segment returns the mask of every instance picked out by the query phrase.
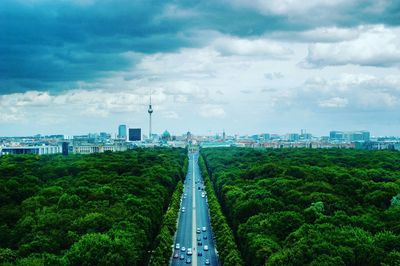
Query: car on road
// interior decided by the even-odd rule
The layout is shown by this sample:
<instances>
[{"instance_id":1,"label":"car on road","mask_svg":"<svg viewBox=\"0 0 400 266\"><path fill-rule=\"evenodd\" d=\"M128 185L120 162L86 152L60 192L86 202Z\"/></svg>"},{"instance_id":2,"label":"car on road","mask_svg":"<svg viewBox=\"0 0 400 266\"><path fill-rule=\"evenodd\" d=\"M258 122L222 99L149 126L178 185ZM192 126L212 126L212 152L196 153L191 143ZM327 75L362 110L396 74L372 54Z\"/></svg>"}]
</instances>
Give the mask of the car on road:
<instances>
[{"instance_id":1,"label":"car on road","mask_svg":"<svg viewBox=\"0 0 400 266\"><path fill-rule=\"evenodd\" d=\"M198 256L202 256L203 255L201 251L199 251L198 254Z\"/></svg>"},{"instance_id":2,"label":"car on road","mask_svg":"<svg viewBox=\"0 0 400 266\"><path fill-rule=\"evenodd\" d=\"M198 234L202 233L201 232L200 228L197 228L196 233Z\"/></svg>"},{"instance_id":3,"label":"car on road","mask_svg":"<svg viewBox=\"0 0 400 266\"><path fill-rule=\"evenodd\" d=\"M205 259L205 265L210 265L210 260L209 259Z\"/></svg>"},{"instance_id":4,"label":"car on road","mask_svg":"<svg viewBox=\"0 0 400 266\"><path fill-rule=\"evenodd\" d=\"M180 249L180 245L181 244L177 243L176 242L175 249L179 249L178 250Z\"/></svg>"},{"instance_id":5,"label":"car on road","mask_svg":"<svg viewBox=\"0 0 400 266\"><path fill-rule=\"evenodd\" d=\"M180 260L184 260L185 258L185 257L182 253L180 256Z\"/></svg>"},{"instance_id":6,"label":"car on road","mask_svg":"<svg viewBox=\"0 0 400 266\"><path fill-rule=\"evenodd\" d=\"M173 257L175 259L179 258L179 254L177 253L175 253Z\"/></svg>"},{"instance_id":7,"label":"car on road","mask_svg":"<svg viewBox=\"0 0 400 266\"><path fill-rule=\"evenodd\" d=\"M189 256L193 254L192 250L193 249L189 248L187 250L187 255L189 255Z\"/></svg>"},{"instance_id":8,"label":"car on road","mask_svg":"<svg viewBox=\"0 0 400 266\"><path fill-rule=\"evenodd\" d=\"M208 238L207 235L204 235L203 238L204 239L206 240Z\"/></svg>"},{"instance_id":9,"label":"car on road","mask_svg":"<svg viewBox=\"0 0 400 266\"><path fill-rule=\"evenodd\" d=\"M185 213L185 209L182 209L182 213Z\"/></svg>"},{"instance_id":10,"label":"car on road","mask_svg":"<svg viewBox=\"0 0 400 266\"><path fill-rule=\"evenodd\" d=\"M209 250L208 245L204 245L203 249L204 251L208 251Z\"/></svg>"},{"instance_id":11,"label":"car on road","mask_svg":"<svg viewBox=\"0 0 400 266\"><path fill-rule=\"evenodd\" d=\"M199 241L197 242L198 246L202 246L202 243L203 242Z\"/></svg>"},{"instance_id":12,"label":"car on road","mask_svg":"<svg viewBox=\"0 0 400 266\"><path fill-rule=\"evenodd\" d=\"M192 259L188 258L187 257L186 264L191 264L191 260Z\"/></svg>"},{"instance_id":13,"label":"car on road","mask_svg":"<svg viewBox=\"0 0 400 266\"><path fill-rule=\"evenodd\" d=\"M205 232L206 232L206 227L202 227L202 231Z\"/></svg>"},{"instance_id":14,"label":"car on road","mask_svg":"<svg viewBox=\"0 0 400 266\"><path fill-rule=\"evenodd\" d=\"M197 237L197 241L201 241L201 237L199 237L201 236Z\"/></svg>"},{"instance_id":15,"label":"car on road","mask_svg":"<svg viewBox=\"0 0 400 266\"><path fill-rule=\"evenodd\" d=\"M186 248L185 247L181 247L181 251L184 252L186 251Z\"/></svg>"}]
</instances>

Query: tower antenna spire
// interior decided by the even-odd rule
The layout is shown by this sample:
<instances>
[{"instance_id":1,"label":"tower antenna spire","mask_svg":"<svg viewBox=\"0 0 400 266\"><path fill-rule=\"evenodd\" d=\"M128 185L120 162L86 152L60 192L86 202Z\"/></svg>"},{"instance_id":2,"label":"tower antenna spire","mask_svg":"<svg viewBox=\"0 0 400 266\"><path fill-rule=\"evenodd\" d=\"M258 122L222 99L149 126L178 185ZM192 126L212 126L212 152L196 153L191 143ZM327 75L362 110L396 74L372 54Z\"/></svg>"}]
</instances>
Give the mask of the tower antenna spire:
<instances>
[{"instance_id":1,"label":"tower antenna spire","mask_svg":"<svg viewBox=\"0 0 400 266\"><path fill-rule=\"evenodd\" d=\"M152 101L151 103L152 99L151 100L152 96L152 91L150 87L149 108L148 106L149 120L149 139L152 139L152 115L153 111L152 106Z\"/></svg>"}]
</instances>

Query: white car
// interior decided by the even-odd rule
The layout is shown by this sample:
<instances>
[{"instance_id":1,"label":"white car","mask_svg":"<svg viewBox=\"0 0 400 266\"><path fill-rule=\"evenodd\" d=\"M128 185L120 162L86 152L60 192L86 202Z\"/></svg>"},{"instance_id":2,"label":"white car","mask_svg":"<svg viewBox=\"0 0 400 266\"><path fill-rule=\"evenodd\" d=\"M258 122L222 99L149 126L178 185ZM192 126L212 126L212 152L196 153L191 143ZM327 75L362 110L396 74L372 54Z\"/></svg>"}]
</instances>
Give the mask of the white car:
<instances>
[{"instance_id":1,"label":"white car","mask_svg":"<svg viewBox=\"0 0 400 266\"><path fill-rule=\"evenodd\" d=\"M180 249L180 245L181 244L177 243L176 242L175 249L179 249L178 250Z\"/></svg>"},{"instance_id":2,"label":"white car","mask_svg":"<svg viewBox=\"0 0 400 266\"><path fill-rule=\"evenodd\" d=\"M189 255L189 256L193 254L192 250L193 249L189 248L187 250L187 255Z\"/></svg>"},{"instance_id":3,"label":"white car","mask_svg":"<svg viewBox=\"0 0 400 266\"><path fill-rule=\"evenodd\" d=\"M208 251L209 250L208 245L204 245L203 249L205 250L203 251Z\"/></svg>"},{"instance_id":4,"label":"white car","mask_svg":"<svg viewBox=\"0 0 400 266\"><path fill-rule=\"evenodd\" d=\"M181 251L184 252L186 251L186 248L185 247L181 247Z\"/></svg>"},{"instance_id":5,"label":"white car","mask_svg":"<svg viewBox=\"0 0 400 266\"><path fill-rule=\"evenodd\" d=\"M202 227L202 231L205 232L206 232L206 227Z\"/></svg>"}]
</instances>

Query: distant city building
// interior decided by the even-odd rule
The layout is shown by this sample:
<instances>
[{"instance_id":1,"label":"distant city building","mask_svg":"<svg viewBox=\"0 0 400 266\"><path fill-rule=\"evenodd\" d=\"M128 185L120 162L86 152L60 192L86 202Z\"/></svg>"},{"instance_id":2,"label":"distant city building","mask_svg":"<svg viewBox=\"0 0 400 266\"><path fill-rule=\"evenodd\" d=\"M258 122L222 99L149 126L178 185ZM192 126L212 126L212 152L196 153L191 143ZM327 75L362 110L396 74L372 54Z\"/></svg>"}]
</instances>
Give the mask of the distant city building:
<instances>
[{"instance_id":1,"label":"distant city building","mask_svg":"<svg viewBox=\"0 0 400 266\"><path fill-rule=\"evenodd\" d=\"M118 130L118 137L119 139L123 139L126 140L127 138L127 126L125 125L119 125Z\"/></svg>"},{"instance_id":2,"label":"distant city building","mask_svg":"<svg viewBox=\"0 0 400 266\"><path fill-rule=\"evenodd\" d=\"M188 142L192 140L192 135L190 131L188 131L186 135L186 141Z\"/></svg>"},{"instance_id":3,"label":"distant city building","mask_svg":"<svg viewBox=\"0 0 400 266\"><path fill-rule=\"evenodd\" d=\"M108 151L114 152L117 151L123 151L127 150L127 146L126 145L112 144L102 145L104 144L83 144L81 145L74 145L73 148L73 153L76 154L83 154L102 153Z\"/></svg>"},{"instance_id":4,"label":"distant city building","mask_svg":"<svg viewBox=\"0 0 400 266\"><path fill-rule=\"evenodd\" d=\"M141 139L141 128L129 128L129 141L140 141Z\"/></svg>"},{"instance_id":5,"label":"distant city building","mask_svg":"<svg viewBox=\"0 0 400 266\"><path fill-rule=\"evenodd\" d=\"M300 139L300 135L297 133L289 133L288 136L288 141L295 142L293 141L298 141Z\"/></svg>"},{"instance_id":6,"label":"distant city building","mask_svg":"<svg viewBox=\"0 0 400 266\"><path fill-rule=\"evenodd\" d=\"M62 154L64 155L68 155L69 153L69 143L67 142L62 142Z\"/></svg>"},{"instance_id":7,"label":"distant city building","mask_svg":"<svg viewBox=\"0 0 400 266\"><path fill-rule=\"evenodd\" d=\"M270 134L266 133L264 133L263 135L262 133L263 140L266 141L270 140Z\"/></svg>"},{"instance_id":8,"label":"distant city building","mask_svg":"<svg viewBox=\"0 0 400 266\"><path fill-rule=\"evenodd\" d=\"M330 140L333 141L346 141L350 142L355 141L369 141L370 139L370 132L366 131L352 131L348 132L340 131L331 131L330 134Z\"/></svg>"},{"instance_id":9,"label":"distant city building","mask_svg":"<svg viewBox=\"0 0 400 266\"><path fill-rule=\"evenodd\" d=\"M303 133L300 135L300 139L303 140L311 140L312 138L312 134L308 133Z\"/></svg>"},{"instance_id":10,"label":"distant city building","mask_svg":"<svg viewBox=\"0 0 400 266\"><path fill-rule=\"evenodd\" d=\"M44 155L47 154L58 154L62 153L62 147L58 145L56 146L50 146L45 145L41 146L24 146L6 147L2 147L0 150L0 154L3 155L28 154Z\"/></svg>"},{"instance_id":11,"label":"distant city building","mask_svg":"<svg viewBox=\"0 0 400 266\"><path fill-rule=\"evenodd\" d=\"M161 139L165 142L167 141L171 141L172 139L170 133L166 130L165 130L162 135Z\"/></svg>"}]
</instances>

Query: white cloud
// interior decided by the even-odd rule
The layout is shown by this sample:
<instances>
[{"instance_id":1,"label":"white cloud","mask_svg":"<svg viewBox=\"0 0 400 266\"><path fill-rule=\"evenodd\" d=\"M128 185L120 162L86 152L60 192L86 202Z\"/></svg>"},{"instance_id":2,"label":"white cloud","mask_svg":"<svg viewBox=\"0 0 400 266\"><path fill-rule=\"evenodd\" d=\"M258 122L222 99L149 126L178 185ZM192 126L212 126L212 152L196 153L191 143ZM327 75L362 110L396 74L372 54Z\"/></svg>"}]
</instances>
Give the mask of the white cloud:
<instances>
[{"instance_id":1,"label":"white cloud","mask_svg":"<svg viewBox=\"0 0 400 266\"><path fill-rule=\"evenodd\" d=\"M322 67L330 65L343 65L350 64L366 66L388 67L395 66L400 66L400 27L393 28L389 28L382 25L370 26L361 27L358 38L352 40L344 41L337 43L317 43L309 45L308 54L304 61L300 64L304 67Z\"/></svg>"},{"instance_id":2,"label":"white cloud","mask_svg":"<svg viewBox=\"0 0 400 266\"><path fill-rule=\"evenodd\" d=\"M245 0L230 0L231 3L239 7L246 7L254 9L266 15L271 14L285 15L288 14L294 15L307 13L311 10L320 10L324 8L334 8L342 5L349 2L353 2L350 0L310 0L306 1L300 0L271 0L267 1L263 0L255 0L251 1Z\"/></svg>"},{"instance_id":3,"label":"white cloud","mask_svg":"<svg viewBox=\"0 0 400 266\"><path fill-rule=\"evenodd\" d=\"M175 18L173 19L182 18L189 18L198 17L200 14L196 11L189 9L185 9L174 4L167 4L165 7L163 12L160 18Z\"/></svg>"},{"instance_id":4,"label":"white cloud","mask_svg":"<svg viewBox=\"0 0 400 266\"><path fill-rule=\"evenodd\" d=\"M264 76L266 79L271 80L281 79L285 77L284 76L281 72L272 72L270 73L265 73Z\"/></svg>"},{"instance_id":5,"label":"white cloud","mask_svg":"<svg viewBox=\"0 0 400 266\"><path fill-rule=\"evenodd\" d=\"M357 38L362 30L362 27L354 28L348 28L328 27L322 27L298 33L298 38L306 41L317 42L334 42L352 40Z\"/></svg>"},{"instance_id":6,"label":"white cloud","mask_svg":"<svg viewBox=\"0 0 400 266\"><path fill-rule=\"evenodd\" d=\"M315 78L308 81L299 89L297 94L291 96L297 98L299 104L303 104L309 108L312 108L312 103L316 103L318 107L327 108L342 108L346 107L349 111L376 110L391 110L400 108L400 78L395 76L377 77L370 75L364 75L344 74L334 79Z\"/></svg>"},{"instance_id":7,"label":"white cloud","mask_svg":"<svg viewBox=\"0 0 400 266\"><path fill-rule=\"evenodd\" d=\"M175 102L184 103L190 102L194 103L196 102L201 103L210 102L208 89L197 85L196 82L191 82L180 80L182 81L166 81L162 90L164 94L173 96Z\"/></svg>"},{"instance_id":8,"label":"white cloud","mask_svg":"<svg viewBox=\"0 0 400 266\"><path fill-rule=\"evenodd\" d=\"M274 58L284 58L292 54L292 50L283 44L275 41L264 39L248 39L240 38L229 36L221 36L212 42L211 46L217 51L223 55L228 56L232 55L251 56L266 56Z\"/></svg>"},{"instance_id":9,"label":"white cloud","mask_svg":"<svg viewBox=\"0 0 400 266\"><path fill-rule=\"evenodd\" d=\"M200 116L207 118L224 118L226 115L225 110L220 106L207 104L200 107L200 113L199 111Z\"/></svg>"},{"instance_id":10,"label":"white cloud","mask_svg":"<svg viewBox=\"0 0 400 266\"><path fill-rule=\"evenodd\" d=\"M171 119L178 119L181 117L174 111L165 111L161 114L164 118Z\"/></svg>"},{"instance_id":11,"label":"white cloud","mask_svg":"<svg viewBox=\"0 0 400 266\"><path fill-rule=\"evenodd\" d=\"M329 99L319 101L318 105L321 107L337 108L341 108L346 106L348 104L348 100L346 98L338 97L334 97Z\"/></svg>"}]
</instances>

